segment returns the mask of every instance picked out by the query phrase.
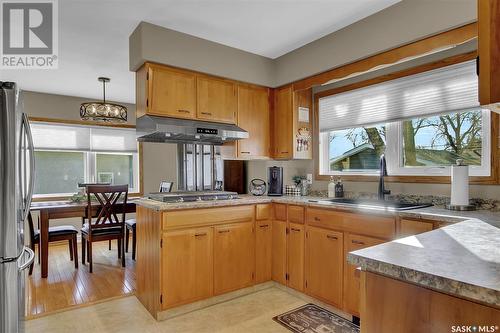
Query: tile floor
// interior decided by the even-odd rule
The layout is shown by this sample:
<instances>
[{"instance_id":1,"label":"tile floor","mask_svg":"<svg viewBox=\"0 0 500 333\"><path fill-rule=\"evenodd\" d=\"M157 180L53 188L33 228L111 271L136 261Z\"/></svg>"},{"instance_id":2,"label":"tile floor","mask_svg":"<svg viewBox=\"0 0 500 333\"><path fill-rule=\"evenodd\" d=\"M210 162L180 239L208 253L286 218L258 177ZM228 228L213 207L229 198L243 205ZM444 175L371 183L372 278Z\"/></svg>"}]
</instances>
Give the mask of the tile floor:
<instances>
[{"instance_id":1,"label":"tile floor","mask_svg":"<svg viewBox=\"0 0 500 333\"><path fill-rule=\"evenodd\" d=\"M305 304L305 301L285 291L273 287L223 303L160 322L155 321L140 303L135 296L130 296L90 306L58 313L26 321L26 333L33 333L47 332L56 333L69 332L76 333L83 332L87 333L96 332L104 333L111 332L139 332L143 333L172 332L181 333L225 332L257 332L261 333L274 332L290 332L271 319L275 316Z\"/></svg>"}]
</instances>

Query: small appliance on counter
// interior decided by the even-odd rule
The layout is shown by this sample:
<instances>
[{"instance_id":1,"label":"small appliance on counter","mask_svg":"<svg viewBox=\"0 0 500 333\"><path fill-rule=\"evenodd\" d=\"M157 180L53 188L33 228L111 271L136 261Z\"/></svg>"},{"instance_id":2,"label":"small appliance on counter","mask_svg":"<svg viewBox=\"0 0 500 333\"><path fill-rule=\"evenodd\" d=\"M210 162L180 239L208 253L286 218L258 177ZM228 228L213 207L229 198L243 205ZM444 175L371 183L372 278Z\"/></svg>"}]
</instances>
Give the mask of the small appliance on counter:
<instances>
[{"instance_id":1,"label":"small appliance on counter","mask_svg":"<svg viewBox=\"0 0 500 333\"><path fill-rule=\"evenodd\" d=\"M339 177L336 184L335 185L335 198L343 198L344 196L344 186L340 177Z\"/></svg>"},{"instance_id":2,"label":"small appliance on counter","mask_svg":"<svg viewBox=\"0 0 500 333\"><path fill-rule=\"evenodd\" d=\"M283 168L281 167L274 166L268 168L268 196L282 196L283 194Z\"/></svg>"},{"instance_id":3,"label":"small appliance on counter","mask_svg":"<svg viewBox=\"0 0 500 333\"><path fill-rule=\"evenodd\" d=\"M252 179L249 186L249 190L252 195L257 196L261 196L265 194L267 187L266 183L264 180L260 179Z\"/></svg>"}]
</instances>

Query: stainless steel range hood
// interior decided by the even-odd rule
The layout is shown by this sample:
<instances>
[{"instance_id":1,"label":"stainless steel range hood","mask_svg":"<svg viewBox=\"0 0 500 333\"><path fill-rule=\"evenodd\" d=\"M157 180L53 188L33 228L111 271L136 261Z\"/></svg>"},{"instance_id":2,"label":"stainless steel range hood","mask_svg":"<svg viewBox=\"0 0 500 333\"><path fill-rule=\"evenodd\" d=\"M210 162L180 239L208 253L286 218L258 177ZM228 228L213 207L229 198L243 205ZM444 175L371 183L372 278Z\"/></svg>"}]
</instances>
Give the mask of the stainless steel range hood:
<instances>
[{"instance_id":1,"label":"stainless steel range hood","mask_svg":"<svg viewBox=\"0 0 500 333\"><path fill-rule=\"evenodd\" d=\"M202 121L152 116L143 116L137 119L136 126L137 140L144 142L188 143L197 143L218 145L222 145L223 143L248 138L249 136L248 132L235 125Z\"/></svg>"}]
</instances>

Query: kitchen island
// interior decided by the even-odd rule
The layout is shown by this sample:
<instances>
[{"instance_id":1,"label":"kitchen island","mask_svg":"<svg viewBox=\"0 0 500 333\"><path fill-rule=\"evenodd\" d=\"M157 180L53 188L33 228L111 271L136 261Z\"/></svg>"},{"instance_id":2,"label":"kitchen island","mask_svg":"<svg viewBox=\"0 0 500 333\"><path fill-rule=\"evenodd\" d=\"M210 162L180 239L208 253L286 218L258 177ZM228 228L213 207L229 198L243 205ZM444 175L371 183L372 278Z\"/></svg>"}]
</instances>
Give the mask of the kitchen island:
<instances>
[{"instance_id":1,"label":"kitchen island","mask_svg":"<svg viewBox=\"0 0 500 333\"><path fill-rule=\"evenodd\" d=\"M435 229L431 234L456 226L469 226L467 233L474 235L481 227L495 230L500 220L498 213L484 211L461 213L432 207L399 212L329 203L310 197L256 197L244 195L237 199L172 203L164 203L142 198L137 203L137 232L138 236L137 265L137 296L154 317L159 320L204 307L265 288L275 286L289 288L342 310L348 315L360 317L360 285L363 285L357 268L362 262L345 260L349 252L392 241L407 235L414 235L418 239L428 234L423 232ZM460 246L467 247L464 239L457 238L456 242L445 242L424 247L433 252L432 262L457 252ZM479 277L484 273L468 269L468 275ZM413 253L408 253L400 259L411 263ZM471 219L472 215L481 219ZM494 235L490 230L487 234Z\"/></svg>"}]
</instances>

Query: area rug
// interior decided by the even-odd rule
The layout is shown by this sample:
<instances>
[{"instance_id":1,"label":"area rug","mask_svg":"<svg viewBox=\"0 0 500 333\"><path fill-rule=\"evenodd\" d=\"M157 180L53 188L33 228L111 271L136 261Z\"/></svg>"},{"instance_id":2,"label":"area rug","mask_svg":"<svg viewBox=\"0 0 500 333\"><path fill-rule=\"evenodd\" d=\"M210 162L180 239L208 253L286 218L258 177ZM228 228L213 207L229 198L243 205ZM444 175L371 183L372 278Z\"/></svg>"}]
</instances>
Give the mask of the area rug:
<instances>
[{"instance_id":1,"label":"area rug","mask_svg":"<svg viewBox=\"0 0 500 333\"><path fill-rule=\"evenodd\" d=\"M277 316L272 319L293 332L302 333L359 333L360 331L359 327L351 322L329 311L314 304L307 304L298 308Z\"/></svg>"}]
</instances>

